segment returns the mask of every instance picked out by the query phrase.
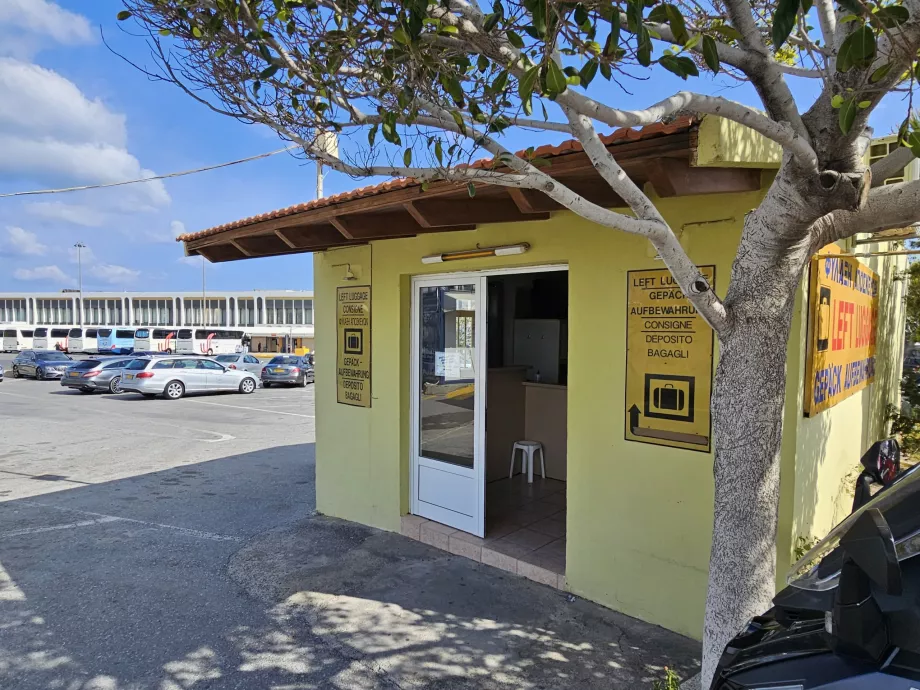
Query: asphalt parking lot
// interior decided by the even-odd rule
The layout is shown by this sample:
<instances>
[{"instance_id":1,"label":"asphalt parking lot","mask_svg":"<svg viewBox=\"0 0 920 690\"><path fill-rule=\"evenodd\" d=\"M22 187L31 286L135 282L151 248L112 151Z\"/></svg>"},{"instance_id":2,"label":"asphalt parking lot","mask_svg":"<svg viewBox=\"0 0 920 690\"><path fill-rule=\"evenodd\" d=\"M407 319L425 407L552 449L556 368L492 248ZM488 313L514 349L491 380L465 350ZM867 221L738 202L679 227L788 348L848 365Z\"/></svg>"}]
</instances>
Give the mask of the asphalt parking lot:
<instances>
[{"instance_id":1,"label":"asphalt parking lot","mask_svg":"<svg viewBox=\"0 0 920 690\"><path fill-rule=\"evenodd\" d=\"M188 397L177 401L148 400L134 394L88 396L61 387L59 382L7 378L0 386L0 686L6 690L58 688L88 690L273 687L289 677L291 658L249 664L254 656L271 659L273 642L292 634L231 582L226 574L226 563L248 538L304 518L314 509L314 387L259 389L251 395L227 394ZM0 360L9 372L9 355Z\"/></svg>"}]
</instances>

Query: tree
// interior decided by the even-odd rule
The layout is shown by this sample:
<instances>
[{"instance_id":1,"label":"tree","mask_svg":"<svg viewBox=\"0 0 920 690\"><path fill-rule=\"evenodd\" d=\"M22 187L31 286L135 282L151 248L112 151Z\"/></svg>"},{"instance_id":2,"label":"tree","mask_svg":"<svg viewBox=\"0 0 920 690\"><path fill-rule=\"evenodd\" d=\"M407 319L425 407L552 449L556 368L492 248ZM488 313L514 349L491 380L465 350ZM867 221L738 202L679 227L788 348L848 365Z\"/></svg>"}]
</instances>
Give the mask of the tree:
<instances>
[{"instance_id":1,"label":"tree","mask_svg":"<svg viewBox=\"0 0 920 690\"><path fill-rule=\"evenodd\" d=\"M712 403L715 440L715 517L705 624L702 681L707 688L723 645L749 617L769 607L775 584L775 547L786 356L795 291L811 256L820 247L850 235L906 225L920 218L920 181L876 186L920 152L920 124L906 117L900 132L904 145L868 170L864 161L869 117L887 95L912 92L920 37L920 0L732 0L495 0L490 7L464 0L214 0L125 0L119 19L133 19L148 42L157 65L147 73L174 83L212 110L246 122L264 124L301 147L306 156L355 177L379 175L456 181L493 184L541 191L570 210L598 224L650 239L692 304L718 335L721 347ZM725 299L719 299L649 198L633 183L600 140L596 128L647 125L684 111L720 116L749 127L782 147L782 164L761 205L746 216ZM625 215L591 203L545 173L544 162L531 156L516 157L501 143L515 129L568 134L579 139L596 170L632 211ZM757 107L685 90L638 111L617 108L623 81L662 68L688 81L707 71L751 83L760 99ZM800 105L789 86L792 79L813 80L814 101ZM322 145L323 134L334 130L347 142L337 156ZM492 155L492 165L462 166L483 153Z\"/></svg>"}]
</instances>

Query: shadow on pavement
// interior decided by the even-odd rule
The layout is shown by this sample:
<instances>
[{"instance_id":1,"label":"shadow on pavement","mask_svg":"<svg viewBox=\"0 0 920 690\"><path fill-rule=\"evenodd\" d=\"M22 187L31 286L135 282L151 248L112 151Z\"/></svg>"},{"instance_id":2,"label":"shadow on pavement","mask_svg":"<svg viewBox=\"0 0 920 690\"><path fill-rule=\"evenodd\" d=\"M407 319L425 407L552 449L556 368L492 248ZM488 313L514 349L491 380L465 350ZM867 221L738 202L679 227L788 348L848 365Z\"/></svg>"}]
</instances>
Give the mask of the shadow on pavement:
<instances>
[{"instance_id":1,"label":"shadow on pavement","mask_svg":"<svg viewBox=\"0 0 920 690\"><path fill-rule=\"evenodd\" d=\"M695 669L698 643L548 588L393 534L311 515L314 504L313 443L278 447L0 504L0 688L14 690L156 690L424 688L434 690L477 688L601 688L613 690L651 686L667 664L686 676Z\"/></svg>"}]
</instances>

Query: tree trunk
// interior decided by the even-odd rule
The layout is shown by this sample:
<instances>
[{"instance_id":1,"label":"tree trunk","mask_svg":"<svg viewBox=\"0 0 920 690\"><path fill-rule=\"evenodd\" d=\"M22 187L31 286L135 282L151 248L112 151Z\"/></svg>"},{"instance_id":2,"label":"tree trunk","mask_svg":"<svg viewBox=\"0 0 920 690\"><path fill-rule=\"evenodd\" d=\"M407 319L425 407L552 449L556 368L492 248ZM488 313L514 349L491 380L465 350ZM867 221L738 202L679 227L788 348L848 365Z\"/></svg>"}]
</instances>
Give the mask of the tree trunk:
<instances>
[{"instance_id":1,"label":"tree trunk","mask_svg":"<svg viewBox=\"0 0 920 690\"><path fill-rule=\"evenodd\" d=\"M725 302L732 312L732 326L720 339L720 356L714 384L712 406L715 443L715 492L713 537L703 643L702 688L708 690L724 646L750 618L767 610L775 593L776 554L775 550L779 499L780 451L786 392L786 359L794 300L808 252L795 249L773 262L752 264L751 258L764 245L752 239L767 230L749 215Z\"/></svg>"}]
</instances>

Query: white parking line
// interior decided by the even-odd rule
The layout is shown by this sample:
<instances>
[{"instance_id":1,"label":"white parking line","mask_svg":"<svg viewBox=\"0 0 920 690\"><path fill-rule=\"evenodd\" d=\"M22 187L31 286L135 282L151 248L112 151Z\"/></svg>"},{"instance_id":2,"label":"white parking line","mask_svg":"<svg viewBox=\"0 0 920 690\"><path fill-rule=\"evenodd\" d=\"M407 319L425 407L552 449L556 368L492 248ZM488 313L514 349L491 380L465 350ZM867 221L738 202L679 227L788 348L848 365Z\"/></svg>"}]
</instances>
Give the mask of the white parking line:
<instances>
[{"instance_id":1,"label":"white parking line","mask_svg":"<svg viewBox=\"0 0 920 690\"><path fill-rule=\"evenodd\" d=\"M189 403L218 406L236 409L245 410L264 412L271 414L275 414L308 418L315 418L315 415L310 415L259 408L249 407L202 401L198 400L185 400Z\"/></svg>"},{"instance_id":2,"label":"white parking line","mask_svg":"<svg viewBox=\"0 0 920 690\"><path fill-rule=\"evenodd\" d=\"M119 521L119 518L108 516L106 517L64 524L44 527L25 528L4 533L0 533L0 539L29 535L53 531L77 528L81 527L114 522Z\"/></svg>"},{"instance_id":3,"label":"white parking line","mask_svg":"<svg viewBox=\"0 0 920 690\"><path fill-rule=\"evenodd\" d=\"M140 520L63 507L20 499L16 505L26 505L89 516L100 519L96 522L111 522L118 521L127 522L176 531L190 536L217 541L227 541L242 542L243 538L223 535L165 524L149 522Z\"/></svg>"}]
</instances>

